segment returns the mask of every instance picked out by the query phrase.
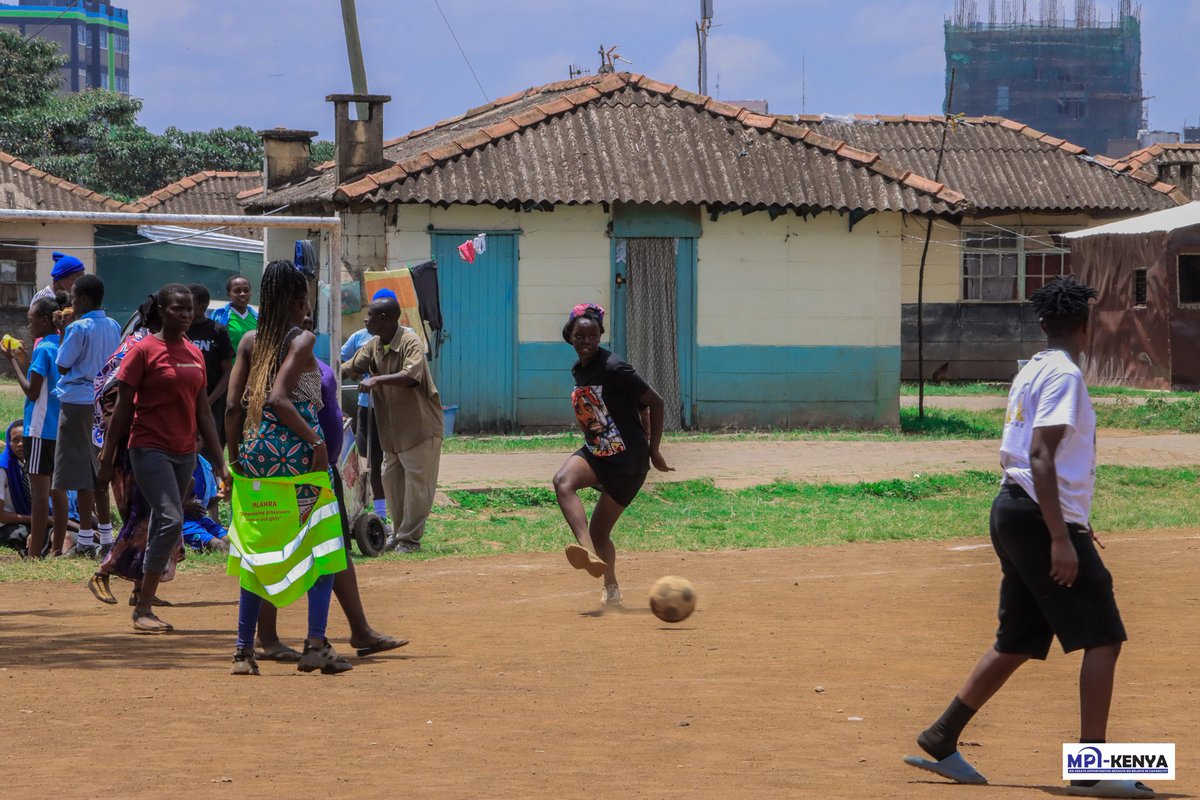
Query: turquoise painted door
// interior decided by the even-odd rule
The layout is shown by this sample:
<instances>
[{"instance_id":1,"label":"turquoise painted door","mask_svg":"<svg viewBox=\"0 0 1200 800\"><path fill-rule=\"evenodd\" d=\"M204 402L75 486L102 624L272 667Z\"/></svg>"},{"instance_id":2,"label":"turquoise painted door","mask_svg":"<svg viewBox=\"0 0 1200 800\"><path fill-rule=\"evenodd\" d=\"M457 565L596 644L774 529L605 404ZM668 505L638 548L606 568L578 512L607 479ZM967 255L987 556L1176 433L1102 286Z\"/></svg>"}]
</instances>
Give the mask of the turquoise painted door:
<instances>
[{"instance_id":1,"label":"turquoise painted door","mask_svg":"<svg viewBox=\"0 0 1200 800\"><path fill-rule=\"evenodd\" d=\"M461 259L457 247L476 233L434 232L432 236L432 250L437 263L445 342L433 364L434 375L444 406L457 405L456 432L492 432L512 430L516 425L515 392L517 337L517 240L514 234L487 234L487 251L470 264Z\"/></svg>"}]
</instances>

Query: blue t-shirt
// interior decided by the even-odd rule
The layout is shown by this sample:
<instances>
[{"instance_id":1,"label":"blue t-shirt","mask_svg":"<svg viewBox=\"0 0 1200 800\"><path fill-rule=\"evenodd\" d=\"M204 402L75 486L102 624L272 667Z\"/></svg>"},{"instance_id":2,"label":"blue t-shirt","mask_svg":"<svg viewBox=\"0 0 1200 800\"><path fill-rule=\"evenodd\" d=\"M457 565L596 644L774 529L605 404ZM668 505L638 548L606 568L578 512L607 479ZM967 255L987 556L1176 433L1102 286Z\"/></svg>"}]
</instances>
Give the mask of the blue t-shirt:
<instances>
[{"instance_id":1,"label":"blue t-shirt","mask_svg":"<svg viewBox=\"0 0 1200 800\"><path fill-rule=\"evenodd\" d=\"M60 407L60 403L55 393L59 380L59 373L55 362L60 348L60 335L52 334L41 339L33 349L27 375L30 380L35 374L42 376L43 381L40 393L36 400L26 399L24 409L23 428L24 436L52 440L56 439Z\"/></svg>"},{"instance_id":2,"label":"blue t-shirt","mask_svg":"<svg viewBox=\"0 0 1200 800\"><path fill-rule=\"evenodd\" d=\"M361 348L364 345L374 337L364 328L352 333L342 347L340 353L341 361L345 362L350 360ZM369 394L365 393L359 393L358 398L358 406L364 408L369 407ZM369 374L362 377L369 377Z\"/></svg>"},{"instance_id":3,"label":"blue t-shirt","mask_svg":"<svg viewBox=\"0 0 1200 800\"><path fill-rule=\"evenodd\" d=\"M102 308L87 313L67 327L56 360L57 366L67 369L58 382L55 392L62 403L91 405L95 400L94 379L104 365L120 344L121 330L117 322L107 317Z\"/></svg>"}]
</instances>

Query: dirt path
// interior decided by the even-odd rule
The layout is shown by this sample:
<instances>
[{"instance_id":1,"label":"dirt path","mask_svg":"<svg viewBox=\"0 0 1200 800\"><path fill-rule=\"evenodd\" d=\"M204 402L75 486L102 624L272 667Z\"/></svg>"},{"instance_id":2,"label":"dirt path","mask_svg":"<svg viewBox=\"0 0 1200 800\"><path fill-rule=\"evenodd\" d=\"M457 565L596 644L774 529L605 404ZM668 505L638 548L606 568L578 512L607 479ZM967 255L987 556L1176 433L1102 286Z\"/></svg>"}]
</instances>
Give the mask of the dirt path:
<instances>
[{"instance_id":1,"label":"dirt path","mask_svg":"<svg viewBox=\"0 0 1200 800\"><path fill-rule=\"evenodd\" d=\"M236 619L236 585L225 576L185 574L160 592L179 605L161 612L180 629L166 638L130 634L128 608L99 606L82 586L51 583L0 584L0 731L3 796L22 800L222 798L710 798L724 800L794 797L1041 800L1060 791L1060 744L1076 736L1076 656L1054 652L1047 663L1026 667L967 730L964 751L995 784L989 791L944 785L899 763L920 726L939 713L993 633L997 568L982 539L947 543L894 543L736 552L634 554L621 561L630 612L592 617L599 588L550 554L361 565L363 593L376 625L414 640L404 651L363 661L343 677L304 676L283 665L265 664L260 679L227 675ZM1132 638L1121 659L1110 739L1176 742L1179 781L1156 786L1170 798L1200 791L1200 693L1195 682L1200 530L1109 536L1106 554ZM699 587L700 611L682 626L663 626L642 609L639 597L663 573L685 574ZM281 614L280 628L296 642L305 622L302 602ZM344 650L346 628L335 607L330 634Z\"/></svg>"},{"instance_id":2,"label":"dirt path","mask_svg":"<svg viewBox=\"0 0 1200 800\"><path fill-rule=\"evenodd\" d=\"M910 440L894 442L866 441L721 441L663 445L664 454L677 471L669 473L651 473L649 482L713 478L720 486L739 487L771 482L775 480L849 482L911 476L915 473L960 471L970 469L996 469L998 464L998 442L990 440ZM442 458L439 480L440 489L476 489L525 484L547 484L570 451L559 453L492 454L484 455L446 454ZM1167 467L1200 463L1200 434L1134 436L1127 432L1102 431L1098 450L1101 464Z\"/></svg>"}]
</instances>

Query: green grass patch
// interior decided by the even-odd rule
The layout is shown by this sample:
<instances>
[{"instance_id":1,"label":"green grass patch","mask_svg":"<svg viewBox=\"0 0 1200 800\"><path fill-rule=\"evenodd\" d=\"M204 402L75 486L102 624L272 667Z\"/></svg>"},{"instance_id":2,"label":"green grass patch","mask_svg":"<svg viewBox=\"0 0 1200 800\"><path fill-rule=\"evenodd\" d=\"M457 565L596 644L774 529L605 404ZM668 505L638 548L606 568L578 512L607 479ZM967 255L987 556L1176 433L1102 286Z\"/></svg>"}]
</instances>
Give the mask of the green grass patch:
<instances>
[{"instance_id":1,"label":"green grass patch","mask_svg":"<svg viewBox=\"0 0 1200 800\"><path fill-rule=\"evenodd\" d=\"M23 418L25 397L15 380L11 378L0 378L0 437L12 421ZM2 438L0 438L0 444L2 444Z\"/></svg>"},{"instance_id":2,"label":"green grass patch","mask_svg":"<svg viewBox=\"0 0 1200 800\"><path fill-rule=\"evenodd\" d=\"M736 490L716 488L709 480L660 484L643 492L618 523L617 538L621 549L645 551L670 550L709 551L766 547L834 545L849 542L899 540L942 540L986 535L988 511L998 485L998 473L973 471L852 484L818 484L779 482ZM451 495L458 505L435 508L428 525L423 551L417 555L385 555L382 562L443 557L558 551L571 539L549 488L531 487L475 493L454 491ZM1101 466L1093 520L1098 533L1194 527L1200 505L1196 492L1199 468L1156 469ZM59 580L79 583L79 592L95 564L81 560L25 562L7 553L0 555L0 581ZM179 569L204 573L222 573L225 559L215 554L189 554ZM591 507L597 494L584 492L584 503Z\"/></svg>"},{"instance_id":3,"label":"green grass patch","mask_svg":"<svg viewBox=\"0 0 1200 800\"><path fill-rule=\"evenodd\" d=\"M1182 399L1151 397L1139 405L1125 400L1095 406L1098 427L1155 431L1177 431L1187 433L1200 433L1200 396L1190 395Z\"/></svg>"},{"instance_id":4,"label":"green grass patch","mask_svg":"<svg viewBox=\"0 0 1200 800\"><path fill-rule=\"evenodd\" d=\"M926 382L924 394L928 397L951 396L1007 396L1010 386L1010 382L995 382L966 381L962 382ZM1155 390L1121 386L1099 386L1088 386L1089 394L1095 397L1192 398L1196 393ZM900 391L901 396L917 396L919 392L917 382L903 382Z\"/></svg>"}]
</instances>

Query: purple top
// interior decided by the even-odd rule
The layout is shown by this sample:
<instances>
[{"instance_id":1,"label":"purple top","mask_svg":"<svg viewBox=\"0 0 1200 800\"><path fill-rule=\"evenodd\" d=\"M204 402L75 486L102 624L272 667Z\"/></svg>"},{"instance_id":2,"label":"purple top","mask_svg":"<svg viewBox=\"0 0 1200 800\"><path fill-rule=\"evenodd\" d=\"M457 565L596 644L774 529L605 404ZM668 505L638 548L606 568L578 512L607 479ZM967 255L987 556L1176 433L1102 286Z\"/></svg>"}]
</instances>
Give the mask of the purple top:
<instances>
[{"instance_id":1,"label":"purple top","mask_svg":"<svg viewBox=\"0 0 1200 800\"><path fill-rule=\"evenodd\" d=\"M330 464L336 464L340 458L343 445L343 419L339 401L340 386L337 377L330 366L318 358L318 364L321 376L321 390L323 406L318 413L318 424L326 444Z\"/></svg>"}]
</instances>

